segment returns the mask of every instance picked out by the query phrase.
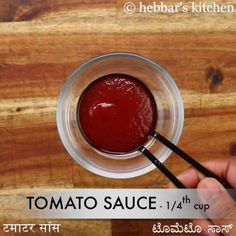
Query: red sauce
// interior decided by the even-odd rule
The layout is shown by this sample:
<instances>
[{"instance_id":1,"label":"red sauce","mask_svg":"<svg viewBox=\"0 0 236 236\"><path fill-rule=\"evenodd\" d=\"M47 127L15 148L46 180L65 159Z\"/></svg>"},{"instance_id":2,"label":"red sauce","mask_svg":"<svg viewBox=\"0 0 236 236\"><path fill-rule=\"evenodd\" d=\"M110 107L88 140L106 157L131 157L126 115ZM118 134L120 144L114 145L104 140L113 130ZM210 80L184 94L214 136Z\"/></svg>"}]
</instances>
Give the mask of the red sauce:
<instances>
[{"instance_id":1,"label":"red sauce","mask_svg":"<svg viewBox=\"0 0 236 236\"><path fill-rule=\"evenodd\" d=\"M117 153L131 152L145 143L148 139L151 132L155 129L157 117L157 110L155 101L153 96L149 89L141 82L135 78L124 74L109 74L98 79L93 82L86 88L81 97L78 104L78 120L79 126L86 140L93 146L98 149L106 152Z\"/></svg>"}]
</instances>

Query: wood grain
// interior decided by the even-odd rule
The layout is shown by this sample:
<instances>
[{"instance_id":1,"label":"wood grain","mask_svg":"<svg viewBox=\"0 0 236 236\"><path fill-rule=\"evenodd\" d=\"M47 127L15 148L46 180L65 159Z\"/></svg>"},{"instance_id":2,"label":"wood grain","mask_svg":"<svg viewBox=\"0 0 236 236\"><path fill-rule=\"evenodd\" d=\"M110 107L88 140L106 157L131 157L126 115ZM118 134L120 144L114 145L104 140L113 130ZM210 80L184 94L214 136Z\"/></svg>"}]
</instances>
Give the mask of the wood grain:
<instances>
[{"instance_id":1,"label":"wood grain","mask_svg":"<svg viewBox=\"0 0 236 236\"><path fill-rule=\"evenodd\" d=\"M167 179L157 171L136 178L124 180L112 180L97 176L83 169L71 159L64 149L57 132L55 117L58 96L61 88L68 77L80 64L93 57L102 53L117 51L125 51L137 53L148 57L163 66L172 75L180 90L184 101L185 113L185 124L179 145L200 161L221 158L227 158L231 155L235 155L236 133L236 13L219 14L215 13L207 14L140 14L126 15L123 10L123 6L126 1L90 0L0 0L0 162L0 186L2 190L10 189L63 187L103 187L110 188L114 187L135 188L163 187L168 183ZM65 226L61 235L132 235L148 235L149 227L153 221L125 221L127 227L122 227L124 221L97 221L60 221ZM173 155L166 164L176 175L189 166ZM218 0L217 3L224 3L224 0ZM233 0L226 1L235 5ZM176 1L165 1L169 3Z\"/></svg>"}]
</instances>

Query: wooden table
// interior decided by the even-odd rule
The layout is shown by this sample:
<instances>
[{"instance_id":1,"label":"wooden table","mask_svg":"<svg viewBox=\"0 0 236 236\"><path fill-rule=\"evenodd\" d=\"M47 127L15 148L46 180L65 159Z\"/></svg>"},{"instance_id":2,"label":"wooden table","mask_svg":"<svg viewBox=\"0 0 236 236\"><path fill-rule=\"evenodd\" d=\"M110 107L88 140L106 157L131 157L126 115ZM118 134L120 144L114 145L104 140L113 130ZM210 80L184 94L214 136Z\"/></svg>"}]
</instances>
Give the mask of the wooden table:
<instances>
[{"instance_id":1,"label":"wooden table","mask_svg":"<svg viewBox=\"0 0 236 236\"><path fill-rule=\"evenodd\" d=\"M169 182L158 170L137 178L122 180L113 180L94 175L82 168L72 160L65 150L58 135L55 118L58 96L61 88L68 77L81 63L99 54L116 51L124 51L136 53L146 56L163 66L174 78L183 96L185 111L185 124L179 145L200 161L236 156L236 13L192 13L160 14L154 13L146 14L137 13L128 15L124 13L123 6L126 1L92 0L0 0L0 160L0 186L2 190L29 188L119 188L154 188L163 187ZM130 236L151 235L152 221L127 221L117 220L94 220L88 221L82 220L70 221L62 221L62 235L97 235L110 236L123 235ZM167 167L177 174L189 166L173 155L166 163ZM0 221L5 222L8 218L6 214Z\"/></svg>"}]
</instances>

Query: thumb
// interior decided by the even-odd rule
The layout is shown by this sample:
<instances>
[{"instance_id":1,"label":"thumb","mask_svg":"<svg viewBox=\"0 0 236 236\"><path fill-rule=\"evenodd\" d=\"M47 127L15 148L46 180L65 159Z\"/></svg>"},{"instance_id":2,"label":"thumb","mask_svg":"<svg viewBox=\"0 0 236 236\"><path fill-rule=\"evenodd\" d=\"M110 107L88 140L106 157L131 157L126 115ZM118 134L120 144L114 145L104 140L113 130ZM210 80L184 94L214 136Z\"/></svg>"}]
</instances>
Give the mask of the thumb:
<instances>
[{"instance_id":1,"label":"thumb","mask_svg":"<svg viewBox=\"0 0 236 236\"><path fill-rule=\"evenodd\" d=\"M204 203L209 204L210 207L207 213L209 218L214 222L212 223L219 225L219 226L227 224L234 224L233 228L228 235L236 235L236 204L224 187L216 180L212 178L206 178L199 182L197 189L200 200Z\"/></svg>"}]
</instances>

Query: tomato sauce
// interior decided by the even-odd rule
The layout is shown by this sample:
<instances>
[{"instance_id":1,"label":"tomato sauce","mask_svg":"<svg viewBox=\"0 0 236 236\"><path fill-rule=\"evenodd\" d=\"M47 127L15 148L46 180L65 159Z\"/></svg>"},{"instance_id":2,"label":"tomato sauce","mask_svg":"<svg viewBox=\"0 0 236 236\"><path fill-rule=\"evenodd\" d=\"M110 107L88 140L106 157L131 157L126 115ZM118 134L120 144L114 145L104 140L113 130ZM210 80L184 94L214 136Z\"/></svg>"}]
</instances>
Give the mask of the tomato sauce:
<instances>
[{"instance_id":1,"label":"tomato sauce","mask_svg":"<svg viewBox=\"0 0 236 236\"><path fill-rule=\"evenodd\" d=\"M151 132L155 129L157 118L157 107L153 96L149 89L139 80L131 76L123 74L109 74L97 79L88 86L84 91L79 100L77 110L77 117L79 126L82 133L86 140L94 147L102 151L112 153L125 153L133 151L147 142Z\"/></svg>"}]
</instances>

